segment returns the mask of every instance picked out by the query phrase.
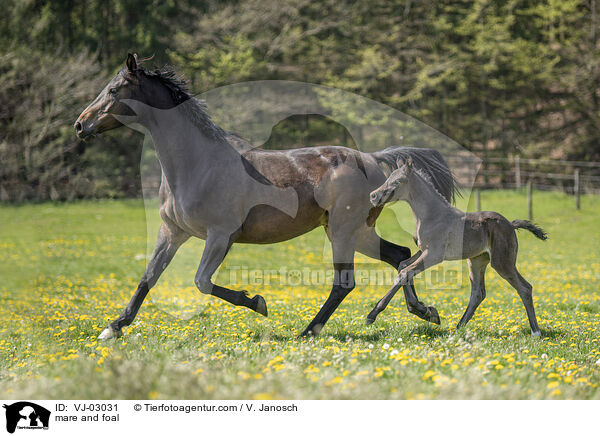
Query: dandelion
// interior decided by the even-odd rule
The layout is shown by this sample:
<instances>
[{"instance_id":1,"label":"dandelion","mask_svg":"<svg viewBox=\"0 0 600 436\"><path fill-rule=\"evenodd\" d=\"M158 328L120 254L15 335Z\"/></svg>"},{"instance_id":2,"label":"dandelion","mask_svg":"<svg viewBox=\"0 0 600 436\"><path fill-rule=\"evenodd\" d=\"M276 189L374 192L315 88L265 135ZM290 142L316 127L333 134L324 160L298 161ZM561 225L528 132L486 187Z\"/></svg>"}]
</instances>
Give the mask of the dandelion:
<instances>
[{"instance_id":1,"label":"dandelion","mask_svg":"<svg viewBox=\"0 0 600 436\"><path fill-rule=\"evenodd\" d=\"M432 370L427 370L429 371L426 371L422 378L423 380L427 380L432 377L436 374L436 372Z\"/></svg>"}]
</instances>

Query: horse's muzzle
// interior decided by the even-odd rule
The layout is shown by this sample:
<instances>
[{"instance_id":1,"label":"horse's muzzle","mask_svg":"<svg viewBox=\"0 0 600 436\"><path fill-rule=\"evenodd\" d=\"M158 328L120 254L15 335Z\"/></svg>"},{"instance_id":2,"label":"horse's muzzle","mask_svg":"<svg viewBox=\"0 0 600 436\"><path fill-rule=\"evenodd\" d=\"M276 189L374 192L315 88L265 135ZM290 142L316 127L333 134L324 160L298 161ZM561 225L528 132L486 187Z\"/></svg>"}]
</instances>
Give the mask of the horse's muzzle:
<instances>
[{"instance_id":1,"label":"horse's muzzle","mask_svg":"<svg viewBox=\"0 0 600 436\"><path fill-rule=\"evenodd\" d=\"M77 135L80 139L86 139L92 136L94 132L90 125L83 120L77 120L74 125L74 128Z\"/></svg>"}]
</instances>

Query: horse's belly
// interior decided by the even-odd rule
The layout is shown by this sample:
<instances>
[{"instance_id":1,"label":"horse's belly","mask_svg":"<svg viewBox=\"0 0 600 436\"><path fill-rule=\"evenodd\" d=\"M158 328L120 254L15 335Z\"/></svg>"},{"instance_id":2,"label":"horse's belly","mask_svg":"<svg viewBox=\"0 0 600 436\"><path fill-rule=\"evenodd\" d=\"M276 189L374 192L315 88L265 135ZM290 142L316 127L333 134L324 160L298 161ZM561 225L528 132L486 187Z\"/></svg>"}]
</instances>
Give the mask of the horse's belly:
<instances>
[{"instance_id":1,"label":"horse's belly","mask_svg":"<svg viewBox=\"0 0 600 436\"><path fill-rule=\"evenodd\" d=\"M293 218L277 209L273 207L265 205L260 205L251 209L246 219L242 225L241 233L235 242L246 243L266 244L279 242L291 239L306 233L323 224L324 210L317 207L306 207L300 208L297 215Z\"/></svg>"}]
</instances>

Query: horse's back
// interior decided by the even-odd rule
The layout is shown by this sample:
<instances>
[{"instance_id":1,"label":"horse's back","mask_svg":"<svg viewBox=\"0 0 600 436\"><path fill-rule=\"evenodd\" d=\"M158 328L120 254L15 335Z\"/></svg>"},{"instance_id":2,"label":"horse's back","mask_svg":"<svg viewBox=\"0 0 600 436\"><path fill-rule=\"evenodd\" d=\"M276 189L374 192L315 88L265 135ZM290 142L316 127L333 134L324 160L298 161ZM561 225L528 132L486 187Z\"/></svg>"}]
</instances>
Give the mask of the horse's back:
<instances>
[{"instance_id":1,"label":"horse's back","mask_svg":"<svg viewBox=\"0 0 600 436\"><path fill-rule=\"evenodd\" d=\"M356 198L359 188L365 190L365 201L368 201L368 193L373 183L366 183L367 173L374 173L375 160L364 153L344 147L330 146L301 148L288 150L271 150L253 149L243 154L242 158L246 160L251 167L250 172L256 178L280 188L293 188L298 196L298 211L295 217L291 217L272 207L261 205L252 208L243 224L239 242L268 243L289 239L307 232L318 226L327 224L327 213L332 207L333 197L342 196L344 191Z\"/></svg>"}]
</instances>

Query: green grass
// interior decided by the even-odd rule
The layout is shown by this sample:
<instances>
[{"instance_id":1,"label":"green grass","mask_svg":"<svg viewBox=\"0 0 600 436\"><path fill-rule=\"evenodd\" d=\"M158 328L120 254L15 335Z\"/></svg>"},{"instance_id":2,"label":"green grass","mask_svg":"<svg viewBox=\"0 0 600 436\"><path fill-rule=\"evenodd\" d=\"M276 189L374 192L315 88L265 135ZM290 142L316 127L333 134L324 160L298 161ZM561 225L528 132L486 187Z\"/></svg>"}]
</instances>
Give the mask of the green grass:
<instances>
[{"instance_id":1,"label":"green grass","mask_svg":"<svg viewBox=\"0 0 600 436\"><path fill-rule=\"evenodd\" d=\"M301 275L329 270L328 246L321 229L282 244L263 246L235 245L216 281L265 296L269 309L269 319L196 292L193 281L203 242L186 243L122 339L97 343L97 334L118 315L131 296L145 267L147 246L145 213L142 201L106 201L0 207L0 398L259 398L355 399L420 398L491 398L496 399L551 398L599 399L600 365L600 255L600 197L583 197L581 211L575 211L573 199L558 193L534 193L535 220L551 234L551 240L542 243L527 232L520 232L519 270L534 285L534 300L544 339L531 339L523 306L516 293L489 268L486 274L488 295L465 330L453 330L468 303L469 287L465 263L453 263L416 282L421 301L438 307L443 325L430 325L409 314L400 293L372 326L364 326L365 316L390 284L371 282L357 286L317 338L301 339L297 337L327 297L328 284L310 284ZM381 235L412 248L412 219L405 206L398 205L384 213L378 224ZM483 208L504 213L509 219L526 218L526 201L523 192L482 192ZM357 256L357 269L364 273L393 276L390 268ZM153 241L157 214L151 209L148 226ZM250 271L270 270L262 279L238 269L244 266Z\"/></svg>"}]
</instances>

